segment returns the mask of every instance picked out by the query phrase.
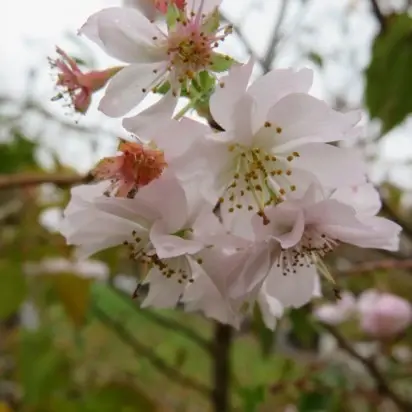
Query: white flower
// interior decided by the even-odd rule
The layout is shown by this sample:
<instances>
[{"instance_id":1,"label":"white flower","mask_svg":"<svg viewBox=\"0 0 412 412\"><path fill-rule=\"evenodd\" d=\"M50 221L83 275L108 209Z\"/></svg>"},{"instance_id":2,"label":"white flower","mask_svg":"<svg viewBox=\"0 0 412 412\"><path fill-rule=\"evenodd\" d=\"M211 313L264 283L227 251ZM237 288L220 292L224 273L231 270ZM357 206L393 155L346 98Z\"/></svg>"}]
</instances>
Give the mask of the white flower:
<instances>
[{"instance_id":1,"label":"white flower","mask_svg":"<svg viewBox=\"0 0 412 412\"><path fill-rule=\"evenodd\" d=\"M188 282L192 282L192 272L196 267L195 262L196 256L204 247L204 243L192 237L192 226L201 208L201 200L190 193L191 186L183 187L171 172L167 171L158 179L139 190L133 199L123 198L112 198L101 195L85 199L83 186L72 190L72 199L67 208L61 232L66 238L68 243L78 246L80 256L86 257L100 250L123 244L129 247L131 258L149 264L151 268L145 280L150 283L150 291L143 305L154 305L160 307L166 307L175 305Z\"/></svg>"},{"instance_id":2,"label":"white flower","mask_svg":"<svg viewBox=\"0 0 412 412\"><path fill-rule=\"evenodd\" d=\"M205 70L213 70L215 60L218 55L213 51L218 44L230 32L227 28L219 32L218 15L211 12L220 4L220 0L216 1L193 0L188 1L184 12L180 13L174 24L169 24L168 31L164 32L136 9L115 7L104 9L89 18L80 31L102 48L111 56L130 64L115 75L110 81L99 107L102 112L111 117L121 117L139 104L147 94L155 88L168 82L175 97L179 95L182 86L188 87L194 79L198 79L198 74ZM171 116L177 100L172 98L167 106L167 111Z\"/></svg>"},{"instance_id":3,"label":"white flower","mask_svg":"<svg viewBox=\"0 0 412 412\"><path fill-rule=\"evenodd\" d=\"M333 325L337 325L351 318L356 312L356 300L353 294L348 292L343 292L340 299L335 303L329 303L323 304L319 306L314 310L314 314L316 318L325 323Z\"/></svg>"},{"instance_id":4,"label":"white flower","mask_svg":"<svg viewBox=\"0 0 412 412\"><path fill-rule=\"evenodd\" d=\"M360 318L361 328L367 333L377 338L387 338L395 336L406 329L412 322L412 307L409 302L398 296L388 293L384 293L374 290L367 290L360 295L358 302L358 307Z\"/></svg>"},{"instance_id":5,"label":"white flower","mask_svg":"<svg viewBox=\"0 0 412 412\"><path fill-rule=\"evenodd\" d=\"M272 71L256 81L248 89L247 86L252 68L252 61L243 66L232 68L228 76L224 77L210 100L210 108L212 116L226 131L207 136L208 150L206 154L216 173L214 184L211 193L216 202L219 198L223 211L231 213L239 209L262 213L265 206L278 203L292 194L296 196L305 191L310 181L318 179L322 185L333 189L339 186L363 183L365 170L363 164L354 151L333 146L324 143L343 139L354 130L354 126L359 120L358 113L341 114L331 109L323 102L307 94L312 81L312 73L306 69L295 72L289 69Z\"/></svg>"},{"instance_id":6,"label":"white flower","mask_svg":"<svg viewBox=\"0 0 412 412\"><path fill-rule=\"evenodd\" d=\"M387 219L375 215L378 213L381 207L381 202L379 194L372 184L364 184L358 186L338 188L331 196L330 199L335 199L342 203L345 203L353 207L357 213L357 218L370 228L370 232L358 232L354 238L354 229L351 228L345 241L341 232L342 240L362 247L379 248L393 251L398 250L399 244L399 235L403 227Z\"/></svg>"},{"instance_id":7,"label":"white flower","mask_svg":"<svg viewBox=\"0 0 412 412\"><path fill-rule=\"evenodd\" d=\"M257 216L253 218L253 222L258 241L272 239L280 243L281 251L266 280L275 297L286 307L290 306L297 307L304 305L312 298L316 287L318 269L329 278L331 277L323 261L324 256L335 249L342 242L355 244L361 247L369 247L372 239L376 234L375 227L369 225L358 219L355 209L348 205L331 198L324 199L321 188L311 185L302 199L292 200L287 200L276 206L271 206L263 210L268 221L264 222ZM380 247L386 246L382 243Z\"/></svg>"}]
</instances>

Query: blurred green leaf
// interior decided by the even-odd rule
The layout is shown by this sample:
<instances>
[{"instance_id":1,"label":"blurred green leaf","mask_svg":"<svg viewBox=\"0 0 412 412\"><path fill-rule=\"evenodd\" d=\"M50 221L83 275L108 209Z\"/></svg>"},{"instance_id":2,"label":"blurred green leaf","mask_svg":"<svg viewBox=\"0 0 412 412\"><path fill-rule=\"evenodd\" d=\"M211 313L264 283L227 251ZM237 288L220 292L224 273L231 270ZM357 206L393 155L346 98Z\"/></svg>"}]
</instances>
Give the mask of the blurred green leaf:
<instances>
[{"instance_id":1,"label":"blurred green leaf","mask_svg":"<svg viewBox=\"0 0 412 412\"><path fill-rule=\"evenodd\" d=\"M10 173L36 166L35 155L36 144L28 139L17 129L12 129L12 140L6 143L0 143L0 173Z\"/></svg>"},{"instance_id":2,"label":"blurred green leaf","mask_svg":"<svg viewBox=\"0 0 412 412\"><path fill-rule=\"evenodd\" d=\"M255 305L253 317L253 329L258 339L261 350L263 356L268 356L273 348L276 336L275 332L267 328L263 320L261 312L257 304Z\"/></svg>"},{"instance_id":3,"label":"blurred green leaf","mask_svg":"<svg viewBox=\"0 0 412 412\"><path fill-rule=\"evenodd\" d=\"M366 89L365 93L366 105L372 118L379 118L382 122L383 132L387 132L402 122L412 110L412 73L411 69L412 63L412 18L406 14L393 15L388 21L385 30L376 37L373 45L371 62L366 71Z\"/></svg>"},{"instance_id":4,"label":"blurred green leaf","mask_svg":"<svg viewBox=\"0 0 412 412\"><path fill-rule=\"evenodd\" d=\"M290 320L292 325L291 337L297 340L301 348L312 349L316 347L318 338L318 332L311 316L311 311L306 307L302 307L302 308L290 310L289 315Z\"/></svg>"},{"instance_id":5,"label":"blurred green leaf","mask_svg":"<svg viewBox=\"0 0 412 412\"><path fill-rule=\"evenodd\" d=\"M263 403L265 399L265 385L259 385L254 387L249 387L240 389L239 393L242 400L242 412L256 412L259 405Z\"/></svg>"},{"instance_id":6,"label":"blurred green leaf","mask_svg":"<svg viewBox=\"0 0 412 412\"><path fill-rule=\"evenodd\" d=\"M20 264L12 261L0 262L0 319L5 319L17 311L27 295L27 288L26 281L22 272Z\"/></svg>"},{"instance_id":7,"label":"blurred green leaf","mask_svg":"<svg viewBox=\"0 0 412 412\"><path fill-rule=\"evenodd\" d=\"M308 59L318 66L322 68L323 66L323 58L319 53L312 51L308 53Z\"/></svg>"},{"instance_id":8,"label":"blurred green leaf","mask_svg":"<svg viewBox=\"0 0 412 412\"><path fill-rule=\"evenodd\" d=\"M320 392L312 392L308 393L303 393L300 397L299 402L297 407L299 412L329 412L328 405L331 399L331 394L327 394Z\"/></svg>"}]
</instances>

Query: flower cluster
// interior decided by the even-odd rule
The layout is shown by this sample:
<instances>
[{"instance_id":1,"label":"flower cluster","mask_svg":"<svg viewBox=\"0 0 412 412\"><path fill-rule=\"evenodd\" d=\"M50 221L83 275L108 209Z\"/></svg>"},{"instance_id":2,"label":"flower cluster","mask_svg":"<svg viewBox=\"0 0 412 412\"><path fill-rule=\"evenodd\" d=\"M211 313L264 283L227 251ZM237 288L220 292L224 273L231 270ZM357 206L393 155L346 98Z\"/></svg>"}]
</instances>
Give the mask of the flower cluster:
<instances>
[{"instance_id":1,"label":"flower cluster","mask_svg":"<svg viewBox=\"0 0 412 412\"><path fill-rule=\"evenodd\" d=\"M380 208L379 194L366 179L365 165L355 150L339 147L337 142L350 140L359 133L360 114L356 112L339 113L308 93L312 84L312 72L308 69L275 69L251 83L253 61L242 64L216 52L215 48L230 32L230 27L219 27L218 0L187 0L184 4L169 1L166 12L167 30L163 30L138 10L126 7L105 9L91 16L80 31L112 56L128 63L110 79L99 107L108 116L121 117L137 106L150 91L161 92L162 99L134 117L125 118L122 125L136 137L135 142L121 142L117 156L103 159L93 171L98 183L74 188L61 230L69 244L77 245L79 256L86 257L106 248L122 245L145 271L143 283L150 285L142 306L173 307L180 301L188 311L201 310L205 315L238 327L243 317L257 305L267 326L273 328L285 308L302 306L321 293L319 273L334 282L324 259L342 243L368 248L395 250L398 246L400 226L376 215ZM187 110L206 104L210 126L185 116L186 110L173 117L177 99L181 94L190 99Z\"/></svg>"}]
</instances>

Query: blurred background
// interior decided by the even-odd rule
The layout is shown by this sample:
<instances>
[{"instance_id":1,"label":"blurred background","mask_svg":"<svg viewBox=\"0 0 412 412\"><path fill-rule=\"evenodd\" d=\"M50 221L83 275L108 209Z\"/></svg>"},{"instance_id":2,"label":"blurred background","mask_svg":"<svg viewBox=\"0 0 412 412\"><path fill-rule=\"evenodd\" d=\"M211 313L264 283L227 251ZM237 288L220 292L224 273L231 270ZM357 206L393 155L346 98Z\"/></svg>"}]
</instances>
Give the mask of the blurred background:
<instances>
[{"instance_id":1,"label":"blurred background","mask_svg":"<svg viewBox=\"0 0 412 412\"><path fill-rule=\"evenodd\" d=\"M324 288L323 297L298 310L289 310L273 332L265 328L258 312L237 331L196 314L173 311L140 309L138 302L130 299L138 278L135 268L122 247L99 253L92 260L77 262L57 230L62 212L70 197L70 188L104 156L114 155L119 137L128 137L117 119L109 119L97 111L97 95L86 116L75 113L64 100L54 101L56 75L48 64L48 57L55 57L56 44L78 60L85 70L103 69L116 63L76 33L90 14L119 0L2 0L0 12L0 412L137 412L166 411L189 412L216 411L265 412L412 411L412 196L412 0L223 0L222 17L234 25L234 35L226 40L223 50L244 63L252 55L256 60L256 75L281 67L311 67L316 73L312 93L340 110L362 109L363 137L344 143L355 147L368 162L369 179L381 189L383 215L404 226L400 252L394 253L341 247L328 261L342 291L342 299L337 303L329 287Z\"/></svg>"}]
</instances>

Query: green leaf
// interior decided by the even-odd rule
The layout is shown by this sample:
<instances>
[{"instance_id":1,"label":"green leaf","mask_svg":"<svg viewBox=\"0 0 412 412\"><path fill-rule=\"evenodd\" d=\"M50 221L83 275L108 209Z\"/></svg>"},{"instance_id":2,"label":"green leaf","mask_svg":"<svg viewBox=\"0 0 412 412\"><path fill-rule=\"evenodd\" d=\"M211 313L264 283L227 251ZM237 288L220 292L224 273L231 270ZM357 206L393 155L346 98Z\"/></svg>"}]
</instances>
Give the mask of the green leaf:
<instances>
[{"instance_id":1,"label":"green leaf","mask_svg":"<svg viewBox=\"0 0 412 412\"><path fill-rule=\"evenodd\" d=\"M210 67L211 71L218 72L223 72L229 70L230 68L236 61L229 56L223 54L217 53L212 53L211 59L211 63Z\"/></svg>"},{"instance_id":2,"label":"green leaf","mask_svg":"<svg viewBox=\"0 0 412 412\"><path fill-rule=\"evenodd\" d=\"M406 14L398 14L388 19L386 29L376 37L373 45L371 62L366 71L366 84L365 99L371 118L381 119L383 132L387 132L402 122L412 111L412 69L412 18Z\"/></svg>"},{"instance_id":3,"label":"green leaf","mask_svg":"<svg viewBox=\"0 0 412 412\"><path fill-rule=\"evenodd\" d=\"M14 262L2 262L0 265L0 319L5 319L17 311L27 295L27 288L26 281L23 275L20 265Z\"/></svg>"},{"instance_id":4,"label":"green leaf","mask_svg":"<svg viewBox=\"0 0 412 412\"><path fill-rule=\"evenodd\" d=\"M289 314L289 318L292 324L292 334L291 338L297 339L299 346L306 349L313 349L317 346L318 333L313 321L311 317L311 313L306 306L301 308L290 310Z\"/></svg>"},{"instance_id":5,"label":"green leaf","mask_svg":"<svg viewBox=\"0 0 412 412\"><path fill-rule=\"evenodd\" d=\"M328 405L331 399L331 395L320 392L311 392L302 394L299 400L298 407L298 412L328 412Z\"/></svg>"},{"instance_id":6,"label":"green leaf","mask_svg":"<svg viewBox=\"0 0 412 412\"><path fill-rule=\"evenodd\" d=\"M311 61L318 66L322 68L323 66L323 58L319 53L311 51L308 55L309 60Z\"/></svg>"},{"instance_id":7,"label":"green leaf","mask_svg":"<svg viewBox=\"0 0 412 412\"><path fill-rule=\"evenodd\" d=\"M254 387L242 388L239 392L243 404L242 408L243 412L256 412L259 405L263 403L265 399L265 388L262 384Z\"/></svg>"}]
</instances>

